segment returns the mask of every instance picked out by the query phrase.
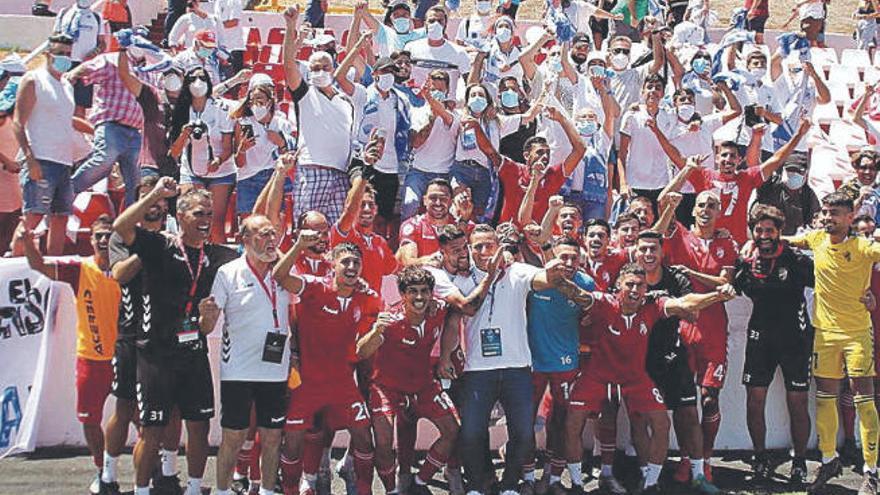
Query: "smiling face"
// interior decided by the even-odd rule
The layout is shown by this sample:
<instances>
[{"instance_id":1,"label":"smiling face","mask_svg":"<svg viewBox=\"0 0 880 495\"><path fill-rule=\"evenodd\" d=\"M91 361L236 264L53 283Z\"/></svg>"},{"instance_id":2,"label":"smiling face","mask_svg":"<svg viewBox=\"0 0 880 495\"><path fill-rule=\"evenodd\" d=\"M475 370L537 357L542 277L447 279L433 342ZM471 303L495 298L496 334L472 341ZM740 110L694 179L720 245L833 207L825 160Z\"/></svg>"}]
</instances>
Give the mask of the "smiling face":
<instances>
[{"instance_id":1,"label":"smiling face","mask_svg":"<svg viewBox=\"0 0 880 495\"><path fill-rule=\"evenodd\" d=\"M630 212L637 217L642 228L647 228L654 224L655 216L651 202L642 199L638 201L634 201L630 207Z\"/></svg>"},{"instance_id":2,"label":"smiling face","mask_svg":"<svg viewBox=\"0 0 880 495\"><path fill-rule=\"evenodd\" d=\"M358 284L360 275L362 270L362 261L360 256L353 252L347 250L343 250L334 257L333 262L333 267L336 278L336 281L339 286L353 287Z\"/></svg>"},{"instance_id":3,"label":"smiling face","mask_svg":"<svg viewBox=\"0 0 880 495\"><path fill-rule=\"evenodd\" d=\"M318 233L318 242L308 248L306 255L310 254L316 256L321 256L329 250L329 232L330 226L325 216L319 212L313 211L306 214L301 225L302 229L312 230Z\"/></svg>"},{"instance_id":4,"label":"smiling face","mask_svg":"<svg viewBox=\"0 0 880 495\"><path fill-rule=\"evenodd\" d=\"M769 219L764 219L755 224L752 230L753 237L756 245L761 252L767 253L771 253L776 251L779 242L780 232L775 223Z\"/></svg>"},{"instance_id":5,"label":"smiling face","mask_svg":"<svg viewBox=\"0 0 880 495\"><path fill-rule=\"evenodd\" d=\"M245 233L242 238L244 246L245 252L252 255L261 262L270 263L276 261L278 257L277 244L277 231L267 217L255 216L245 220L246 224Z\"/></svg>"},{"instance_id":6,"label":"smiling face","mask_svg":"<svg viewBox=\"0 0 880 495\"><path fill-rule=\"evenodd\" d=\"M541 164L545 170L549 166L550 154L551 154L549 144L542 142L534 142L527 151L525 156L527 167L528 165L530 172L536 164Z\"/></svg>"},{"instance_id":7,"label":"smiling face","mask_svg":"<svg viewBox=\"0 0 880 495\"><path fill-rule=\"evenodd\" d=\"M432 297L432 288L427 284L408 285L401 295L406 309L418 315L425 315Z\"/></svg>"},{"instance_id":8,"label":"smiling face","mask_svg":"<svg viewBox=\"0 0 880 495\"><path fill-rule=\"evenodd\" d=\"M559 244L553 248L553 251L555 258L561 261L564 268L565 278L572 279L580 267L580 253L578 247L565 244Z\"/></svg>"},{"instance_id":9,"label":"smiling face","mask_svg":"<svg viewBox=\"0 0 880 495\"><path fill-rule=\"evenodd\" d=\"M819 219L824 230L831 235L844 236L849 232L854 216L854 212L846 206L822 204Z\"/></svg>"},{"instance_id":10,"label":"smiling face","mask_svg":"<svg viewBox=\"0 0 880 495\"><path fill-rule=\"evenodd\" d=\"M621 248L628 248L636 245L636 244L640 230L640 223L637 218L620 223L616 229L618 245Z\"/></svg>"},{"instance_id":11,"label":"smiling face","mask_svg":"<svg viewBox=\"0 0 880 495\"><path fill-rule=\"evenodd\" d=\"M449 213L449 209L451 204L451 190L440 184L431 184L427 189L423 201L427 213L430 218L436 220L441 220L446 219Z\"/></svg>"},{"instance_id":12,"label":"smiling face","mask_svg":"<svg viewBox=\"0 0 880 495\"><path fill-rule=\"evenodd\" d=\"M498 248L498 238L494 231L490 232L476 232L470 235L470 246L475 265L482 270L485 270Z\"/></svg>"},{"instance_id":13,"label":"smiling face","mask_svg":"<svg viewBox=\"0 0 880 495\"><path fill-rule=\"evenodd\" d=\"M604 226L594 225L587 228L585 235L588 256L593 259L597 259L603 257L607 252L609 241L609 234Z\"/></svg>"},{"instance_id":14,"label":"smiling face","mask_svg":"<svg viewBox=\"0 0 880 495\"><path fill-rule=\"evenodd\" d=\"M647 290L647 283L646 279L643 275L632 273L627 273L621 275L617 280L616 285L618 289L617 297L625 314L634 312L643 304Z\"/></svg>"},{"instance_id":15,"label":"smiling face","mask_svg":"<svg viewBox=\"0 0 880 495\"><path fill-rule=\"evenodd\" d=\"M642 238L637 241L635 253L635 261L644 268L647 272L652 273L658 270L662 267L662 248L660 239L650 238Z\"/></svg>"},{"instance_id":16,"label":"smiling face","mask_svg":"<svg viewBox=\"0 0 880 495\"><path fill-rule=\"evenodd\" d=\"M109 240L112 233L112 227L109 225L102 225L94 227L90 240L93 251L97 254L100 254L105 256L108 254Z\"/></svg>"},{"instance_id":17,"label":"smiling face","mask_svg":"<svg viewBox=\"0 0 880 495\"><path fill-rule=\"evenodd\" d=\"M194 198L190 207L185 210L179 209L177 216L182 233L189 239L196 241L205 241L210 237L210 233L212 216L212 199L205 197Z\"/></svg>"},{"instance_id":18,"label":"smiling face","mask_svg":"<svg viewBox=\"0 0 880 495\"><path fill-rule=\"evenodd\" d=\"M732 145L721 145L716 148L715 161L719 172L723 175L730 176L734 175L741 160L738 148Z\"/></svg>"},{"instance_id":19,"label":"smiling face","mask_svg":"<svg viewBox=\"0 0 880 495\"><path fill-rule=\"evenodd\" d=\"M700 193L696 198L694 207L692 211L695 221L697 225L711 230L720 212L720 203L717 197L711 194Z\"/></svg>"},{"instance_id":20,"label":"smiling face","mask_svg":"<svg viewBox=\"0 0 880 495\"><path fill-rule=\"evenodd\" d=\"M452 272L467 272L470 268L470 248L466 236L453 240L441 246L441 250L447 269L452 268Z\"/></svg>"},{"instance_id":21,"label":"smiling face","mask_svg":"<svg viewBox=\"0 0 880 495\"><path fill-rule=\"evenodd\" d=\"M566 235L573 236L580 230L582 222L580 211L575 206L563 206L560 210L557 219L556 224L559 231Z\"/></svg>"},{"instance_id":22,"label":"smiling face","mask_svg":"<svg viewBox=\"0 0 880 495\"><path fill-rule=\"evenodd\" d=\"M855 161L854 166L858 180L863 185L873 185L877 176L877 165L874 159L870 156L861 156Z\"/></svg>"},{"instance_id":23,"label":"smiling face","mask_svg":"<svg viewBox=\"0 0 880 495\"><path fill-rule=\"evenodd\" d=\"M649 80L644 83L642 91L643 100L647 103L659 104L660 100L662 99L665 88L662 83L656 80Z\"/></svg>"},{"instance_id":24,"label":"smiling face","mask_svg":"<svg viewBox=\"0 0 880 495\"><path fill-rule=\"evenodd\" d=\"M374 219L377 213L377 206L373 192L368 192L363 195L358 215L358 226L365 229L372 229Z\"/></svg>"}]
</instances>

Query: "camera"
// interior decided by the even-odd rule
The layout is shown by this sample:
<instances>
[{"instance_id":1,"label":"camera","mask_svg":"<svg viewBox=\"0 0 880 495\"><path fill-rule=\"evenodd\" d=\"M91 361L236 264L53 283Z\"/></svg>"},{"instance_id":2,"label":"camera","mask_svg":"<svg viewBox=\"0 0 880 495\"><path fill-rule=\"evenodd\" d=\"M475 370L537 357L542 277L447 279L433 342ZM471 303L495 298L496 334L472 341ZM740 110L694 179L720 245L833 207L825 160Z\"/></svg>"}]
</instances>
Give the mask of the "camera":
<instances>
[{"instance_id":1,"label":"camera","mask_svg":"<svg viewBox=\"0 0 880 495\"><path fill-rule=\"evenodd\" d=\"M194 139L198 140L202 138L204 134L206 134L208 130L208 127L206 123L200 119L191 123L191 135Z\"/></svg>"},{"instance_id":2,"label":"camera","mask_svg":"<svg viewBox=\"0 0 880 495\"><path fill-rule=\"evenodd\" d=\"M765 122L763 118L757 115L756 109L757 107L755 104L744 106L744 113L745 125L748 127L753 127L758 124L764 123Z\"/></svg>"}]
</instances>

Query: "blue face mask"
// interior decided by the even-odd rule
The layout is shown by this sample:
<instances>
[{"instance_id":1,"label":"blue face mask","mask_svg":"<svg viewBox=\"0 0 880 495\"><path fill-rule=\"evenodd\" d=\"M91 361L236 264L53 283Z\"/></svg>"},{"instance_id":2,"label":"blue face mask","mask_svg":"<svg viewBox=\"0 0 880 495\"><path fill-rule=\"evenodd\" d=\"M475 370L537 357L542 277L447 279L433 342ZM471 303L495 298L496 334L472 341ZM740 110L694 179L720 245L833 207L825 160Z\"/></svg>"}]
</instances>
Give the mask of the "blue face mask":
<instances>
[{"instance_id":1,"label":"blue face mask","mask_svg":"<svg viewBox=\"0 0 880 495\"><path fill-rule=\"evenodd\" d=\"M552 72L557 73L562 73L563 67L561 59L557 57L554 57L549 60L549 67Z\"/></svg>"},{"instance_id":2,"label":"blue face mask","mask_svg":"<svg viewBox=\"0 0 880 495\"><path fill-rule=\"evenodd\" d=\"M197 51L198 56L201 58L205 59L209 58L213 54L213 50L209 48L199 48Z\"/></svg>"},{"instance_id":3,"label":"blue face mask","mask_svg":"<svg viewBox=\"0 0 880 495\"><path fill-rule=\"evenodd\" d=\"M72 60L69 56L63 55L53 55L52 65L55 70L59 72L64 73L70 70L72 65Z\"/></svg>"},{"instance_id":4,"label":"blue face mask","mask_svg":"<svg viewBox=\"0 0 880 495\"><path fill-rule=\"evenodd\" d=\"M519 97L518 93L512 90L505 90L500 95L500 100L503 106L508 108L519 107Z\"/></svg>"},{"instance_id":5,"label":"blue face mask","mask_svg":"<svg viewBox=\"0 0 880 495\"><path fill-rule=\"evenodd\" d=\"M579 134L583 136L592 136L598 129L598 125L595 121L589 120L591 121L580 121L576 123L576 128Z\"/></svg>"},{"instance_id":6,"label":"blue face mask","mask_svg":"<svg viewBox=\"0 0 880 495\"><path fill-rule=\"evenodd\" d=\"M411 29L411 19L404 17L400 17L392 20L392 24L395 30L399 34L404 34L408 33Z\"/></svg>"},{"instance_id":7,"label":"blue face mask","mask_svg":"<svg viewBox=\"0 0 880 495\"><path fill-rule=\"evenodd\" d=\"M440 102L444 102L446 99L446 95L443 91L437 90L432 90L431 92L432 98Z\"/></svg>"},{"instance_id":8,"label":"blue face mask","mask_svg":"<svg viewBox=\"0 0 880 495\"><path fill-rule=\"evenodd\" d=\"M475 96L470 99L468 106L472 113L479 113L483 111L487 108L488 104L487 100L481 96Z\"/></svg>"},{"instance_id":9,"label":"blue face mask","mask_svg":"<svg viewBox=\"0 0 880 495\"><path fill-rule=\"evenodd\" d=\"M702 75L707 72L708 66L708 61L704 58L697 58L693 60L691 65L693 70L696 74Z\"/></svg>"}]
</instances>

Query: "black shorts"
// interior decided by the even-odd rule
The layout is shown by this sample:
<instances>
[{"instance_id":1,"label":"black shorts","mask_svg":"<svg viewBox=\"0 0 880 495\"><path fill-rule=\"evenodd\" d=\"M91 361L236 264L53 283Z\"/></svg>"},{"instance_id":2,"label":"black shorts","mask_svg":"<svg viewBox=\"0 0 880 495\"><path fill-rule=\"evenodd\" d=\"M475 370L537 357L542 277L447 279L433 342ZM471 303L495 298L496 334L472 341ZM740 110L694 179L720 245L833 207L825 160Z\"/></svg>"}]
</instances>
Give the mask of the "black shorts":
<instances>
[{"instance_id":1,"label":"black shorts","mask_svg":"<svg viewBox=\"0 0 880 495\"><path fill-rule=\"evenodd\" d=\"M765 29L765 25L768 19L768 16L760 16L753 19L746 19L746 30L758 33L764 33Z\"/></svg>"},{"instance_id":2,"label":"black shorts","mask_svg":"<svg viewBox=\"0 0 880 495\"><path fill-rule=\"evenodd\" d=\"M288 390L286 381L278 382L232 381L221 381L220 388L221 416L221 427L236 430L244 430L249 428L252 405L256 411L256 423L259 428L279 429L284 426L287 408Z\"/></svg>"},{"instance_id":3,"label":"black shorts","mask_svg":"<svg viewBox=\"0 0 880 495\"><path fill-rule=\"evenodd\" d=\"M207 355L203 352L197 351L169 356L157 356L151 353L142 351L137 353L137 394L140 423L145 426L164 426L168 424L172 410L175 406L179 409L182 419L192 421L206 421L214 416L214 397L211 370Z\"/></svg>"},{"instance_id":4,"label":"black shorts","mask_svg":"<svg viewBox=\"0 0 880 495\"><path fill-rule=\"evenodd\" d=\"M697 405L697 390L694 372L690 369L686 352L683 352L667 363L662 372L651 373L651 377L662 394L667 410L674 411L680 407L693 406Z\"/></svg>"},{"instance_id":5,"label":"black shorts","mask_svg":"<svg viewBox=\"0 0 880 495\"><path fill-rule=\"evenodd\" d=\"M131 340L117 340L115 344L115 352L112 360L113 370L112 394L119 399L124 400L132 401L136 399L137 368L137 350L135 342Z\"/></svg>"},{"instance_id":6,"label":"black shorts","mask_svg":"<svg viewBox=\"0 0 880 495\"><path fill-rule=\"evenodd\" d=\"M378 214L386 219L392 219L400 185L399 175L380 172L370 168L366 176L368 181L376 191L375 198L377 205Z\"/></svg>"},{"instance_id":7,"label":"black shorts","mask_svg":"<svg viewBox=\"0 0 880 495\"><path fill-rule=\"evenodd\" d=\"M786 390L790 392L805 391L809 389L811 374L811 361L813 341L813 329L808 327L802 332L776 330L771 332L749 329L748 333L742 383L747 386L758 387L767 387L771 384L777 367L781 367Z\"/></svg>"}]
</instances>

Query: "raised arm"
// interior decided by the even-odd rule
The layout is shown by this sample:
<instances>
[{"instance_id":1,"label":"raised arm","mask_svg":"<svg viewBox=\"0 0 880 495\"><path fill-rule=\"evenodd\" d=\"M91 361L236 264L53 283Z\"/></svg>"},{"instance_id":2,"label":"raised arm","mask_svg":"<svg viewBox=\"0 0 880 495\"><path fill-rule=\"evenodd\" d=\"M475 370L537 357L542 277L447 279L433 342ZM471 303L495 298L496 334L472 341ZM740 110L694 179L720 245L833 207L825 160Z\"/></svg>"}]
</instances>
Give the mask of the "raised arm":
<instances>
[{"instance_id":1,"label":"raised arm","mask_svg":"<svg viewBox=\"0 0 880 495\"><path fill-rule=\"evenodd\" d=\"M334 72L334 78L337 84L342 91L349 96L352 96L355 88L354 83L347 79L347 73L357 59L360 58L361 49L372 40L372 33L367 32L360 35L357 42L352 49L348 52L343 60Z\"/></svg>"},{"instance_id":2,"label":"raised arm","mask_svg":"<svg viewBox=\"0 0 880 495\"><path fill-rule=\"evenodd\" d=\"M690 278L710 287L716 288L731 283L734 274L730 268L723 268L719 275L712 275L700 272L697 271L685 266L681 266L681 268Z\"/></svg>"},{"instance_id":3,"label":"raised arm","mask_svg":"<svg viewBox=\"0 0 880 495\"><path fill-rule=\"evenodd\" d=\"M666 313L671 316L677 316L683 318L687 318L708 307L714 304L731 300L735 297L735 291L728 283L717 287L715 291L707 293L691 293L681 297L668 300L665 307Z\"/></svg>"},{"instance_id":4,"label":"raised arm","mask_svg":"<svg viewBox=\"0 0 880 495\"><path fill-rule=\"evenodd\" d=\"M765 181L783 164L790 154L794 151L798 144L809 131L811 124L809 117L802 117L798 128L796 134L766 161L760 165L762 176Z\"/></svg>"},{"instance_id":5,"label":"raised arm","mask_svg":"<svg viewBox=\"0 0 880 495\"><path fill-rule=\"evenodd\" d=\"M681 188L688 179L693 171L697 169L705 159L705 156L691 156L685 161L685 166L680 169L673 178L663 189L658 197L658 201L662 201L668 194L675 192L679 192Z\"/></svg>"},{"instance_id":6,"label":"raised arm","mask_svg":"<svg viewBox=\"0 0 880 495\"><path fill-rule=\"evenodd\" d=\"M297 20L299 16L299 6L294 6L286 9L283 15L286 25L283 53L283 64L287 86L292 91L298 88L302 81L302 77L296 57L300 47L301 42L297 28Z\"/></svg>"},{"instance_id":7,"label":"raised arm","mask_svg":"<svg viewBox=\"0 0 880 495\"><path fill-rule=\"evenodd\" d=\"M652 64L650 68L650 72L655 73L659 73L666 63L666 51L661 34L655 32L651 34L653 58Z\"/></svg>"},{"instance_id":8,"label":"raised arm","mask_svg":"<svg viewBox=\"0 0 880 495\"><path fill-rule=\"evenodd\" d=\"M649 118L646 122L647 127L651 130L667 156L676 168L680 169L685 166L686 160L676 147L672 144L658 126L655 119Z\"/></svg>"},{"instance_id":9,"label":"raised arm","mask_svg":"<svg viewBox=\"0 0 880 495\"><path fill-rule=\"evenodd\" d=\"M675 218L676 210L682 199L682 194L678 192L666 191L665 188L658 200L661 207L661 214L655 223L651 228L651 230L665 236Z\"/></svg>"},{"instance_id":10,"label":"raised arm","mask_svg":"<svg viewBox=\"0 0 880 495\"><path fill-rule=\"evenodd\" d=\"M852 119L853 123L861 127L867 132L871 132L868 127L864 118L864 114L867 108L869 101L875 90L875 86L869 83L865 85L865 94L861 97L855 110Z\"/></svg>"},{"instance_id":11,"label":"raised arm","mask_svg":"<svg viewBox=\"0 0 880 495\"><path fill-rule=\"evenodd\" d=\"M284 182L291 170L295 169L298 157L298 153L285 153L280 156L275 164L275 169L273 174L269 181L261 191L253 207L252 213L266 216L278 230L283 228L282 222L281 211L283 196Z\"/></svg>"},{"instance_id":12,"label":"raised arm","mask_svg":"<svg viewBox=\"0 0 880 495\"><path fill-rule=\"evenodd\" d=\"M771 56L770 61L770 73L771 81L774 82L783 74L782 59L781 51L777 48Z\"/></svg>"},{"instance_id":13,"label":"raised arm","mask_svg":"<svg viewBox=\"0 0 880 495\"><path fill-rule=\"evenodd\" d=\"M57 271L57 266L52 263L46 263L43 255L37 247L34 232L25 226L25 222L22 220L21 240L23 245L24 253L30 268L40 273L53 280L57 280L58 276Z\"/></svg>"},{"instance_id":14,"label":"raised arm","mask_svg":"<svg viewBox=\"0 0 880 495\"><path fill-rule=\"evenodd\" d=\"M130 255L129 257L112 265L111 272L112 277L120 284L126 284L132 280L138 274L142 267L142 263L138 255Z\"/></svg>"},{"instance_id":15,"label":"raised arm","mask_svg":"<svg viewBox=\"0 0 880 495\"><path fill-rule=\"evenodd\" d=\"M581 162L586 150L584 143L571 121L564 113L554 106L548 106L546 110L549 118L559 123L564 131L572 149L568 156L565 159L562 165L564 177L570 176Z\"/></svg>"},{"instance_id":16,"label":"raised arm","mask_svg":"<svg viewBox=\"0 0 880 495\"><path fill-rule=\"evenodd\" d=\"M291 249L283 255L272 271L273 278L286 290L294 294L300 294L305 285L305 280L301 277L292 273L292 268L297 258L309 247L317 243L319 235L316 231L305 229L300 230L296 241Z\"/></svg>"},{"instance_id":17,"label":"raised arm","mask_svg":"<svg viewBox=\"0 0 880 495\"><path fill-rule=\"evenodd\" d=\"M177 195L178 191L177 183L170 177L161 177L154 188L145 196L141 198L132 205L124 210L114 221L113 228L121 237L125 245L131 245L135 239L136 227L143 219L145 215L154 204L163 199L168 199Z\"/></svg>"},{"instance_id":18,"label":"raised arm","mask_svg":"<svg viewBox=\"0 0 880 495\"><path fill-rule=\"evenodd\" d=\"M716 84L728 105L728 110L722 114L722 124L725 124L738 117L742 114L742 109L741 105L736 97L725 81L721 81Z\"/></svg>"},{"instance_id":19,"label":"raised arm","mask_svg":"<svg viewBox=\"0 0 880 495\"><path fill-rule=\"evenodd\" d=\"M535 62L535 58L542 46L555 37L546 26L545 29L541 36L538 38L523 51L519 57L519 61L522 66L525 78L531 81L534 77L537 70L537 66Z\"/></svg>"},{"instance_id":20,"label":"raised arm","mask_svg":"<svg viewBox=\"0 0 880 495\"><path fill-rule=\"evenodd\" d=\"M127 90L136 98L140 96L143 87L143 83L131 73L129 58L125 47L121 47L118 54L117 71L119 76Z\"/></svg>"},{"instance_id":21,"label":"raised arm","mask_svg":"<svg viewBox=\"0 0 880 495\"><path fill-rule=\"evenodd\" d=\"M524 226L532 222L532 216L535 199L536 194L545 171L543 167L539 165L533 168L530 180L525 192L524 198L519 207L517 215L517 225Z\"/></svg>"},{"instance_id":22,"label":"raised arm","mask_svg":"<svg viewBox=\"0 0 880 495\"><path fill-rule=\"evenodd\" d=\"M368 183L362 173L356 175L352 180L351 186L347 194L342 213L337 222L336 226L339 231L344 234L348 233L353 227L355 221L360 210L362 199ZM371 133L370 140L366 146L362 158L365 167L370 167L380 159L378 141L378 137L375 131Z\"/></svg>"},{"instance_id":23,"label":"raised arm","mask_svg":"<svg viewBox=\"0 0 880 495\"><path fill-rule=\"evenodd\" d=\"M545 244L552 238L554 226L559 213L564 203L564 200L562 196L556 195L549 198L548 208L541 222L541 232L538 238L539 244L543 246Z\"/></svg>"},{"instance_id":24,"label":"raised arm","mask_svg":"<svg viewBox=\"0 0 880 495\"><path fill-rule=\"evenodd\" d=\"M479 83L481 81L483 68L485 61L488 55L487 51L480 50L478 51L472 64L471 65L470 71L467 77L467 84L470 85Z\"/></svg>"},{"instance_id":25,"label":"raised arm","mask_svg":"<svg viewBox=\"0 0 880 495\"><path fill-rule=\"evenodd\" d=\"M811 62L805 61L803 64L804 70L808 76L812 79L816 87L817 93L817 102L820 104L828 104L831 100L830 93L823 79L819 76Z\"/></svg>"},{"instance_id":26,"label":"raised arm","mask_svg":"<svg viewBox=\"0 0 880 495\"><path fill-rule=\"evenodd\" d=\"M752 134L746 150L745 162L747 167L751 167L758 166L761 162L763 137L767 128L766 124L761 123L752 127Z\"/></svg>"}]
</instances>

